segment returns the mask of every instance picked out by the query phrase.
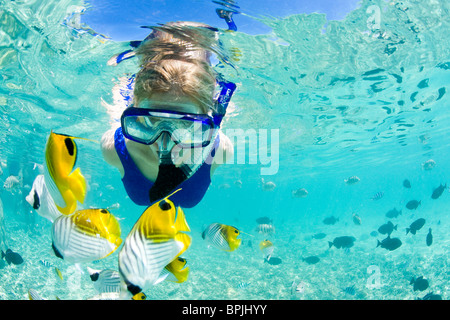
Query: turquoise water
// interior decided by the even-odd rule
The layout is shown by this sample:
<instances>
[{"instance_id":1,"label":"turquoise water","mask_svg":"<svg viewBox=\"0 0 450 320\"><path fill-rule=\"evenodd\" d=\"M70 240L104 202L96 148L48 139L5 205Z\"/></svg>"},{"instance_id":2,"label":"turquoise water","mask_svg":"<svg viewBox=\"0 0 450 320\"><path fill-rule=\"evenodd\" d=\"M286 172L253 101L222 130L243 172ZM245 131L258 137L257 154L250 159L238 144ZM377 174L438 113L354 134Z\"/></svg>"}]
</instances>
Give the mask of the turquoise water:
<instances>
[{"instance_id":1,"label":"turquoise water","mask_svg":"<svg viewBox=\"0 0 450 320\"><path fill-rule=\"evenodd\" d=\"M184 255L190 269L189 279L183 284L164 282L145 292L149 299L417 299L431 292L448 299L449 286L449 188L437 199L430 199L433 189L448 182L450 120L448 110L450 55L449 45L450 5L447 1L362 1L359 6L340 21L329 21L324 14L295 14L282 18L256 16L251 19L272 29L268 34L252 35L240 32L220 32L220 38L235 67L221 65L216 68L239 86L222 129L279 130L279 141L271 146L271 153L280 161L276 174L261 175L262 169L269 167L258 158L255 165L250 163L251 140L244 145L236 143L235 154L246 150L246 163L225 164L216 171L209 190L199 205L185 211L193 242ZM54 255L51 246L51 223L37 214L25 200L44 160L44 147L50 131L99 140L111 121L104 104L114 104L112 89L122 76L137 72L137 63L131 59L114 67L105 65L110 57L128 48L127 43L110 40L86 26L77 24L77 14L86 5L81 1L1 1L0 77L0 139L1 183L22 169L23 181L15 190L2 189L4 240L8 247L21 254L25 263L17 265L0 264L0 300L28 299L28 289L34 289L45 299L89 299L97 294L88 276ZM89 191L83 207L117 207L112 213L119 218L124 239L145 208L134 205L127 197L118 173L103 161L98 144L80 140L78 164L88 181ZM214 222L232 225L245 232L242 246L229 254L209 246L201 237L202 228ZM387 236L370 234L389 220L398 226L391 236L401 238L402 246L392 252L375 246ZM272 255L283 260L278 266L265 263L258 244L268 237L276 247ZM267 237L256 232L256 218L271 217L276 233ZM328 242L339 236L354 236L356 244L348 250L329 248ZM117 269L118 249L112 256L81 267ZM429 280L429 289L415 292L409 280L420 276ZM406 234L405 229L417 218L426 218L426 224L415 235ZM62 281L51 268L43 266L38 260L47 260L62 271ZM291 191L306 188L309 194L304 198L294 198ZM399 217L389 219L384 215L395 207L403 212ZM416 211L404 207L409 200L422 200ZM308 264L301 258L314 255L321 259L317 264ZM337 224L327 226L323 221L328 216L339 217ZM437 165L426 171L421 165L431 158ZM433 233L433 244L427 247L425 239L430 227ZM276 185L272 191L263 188L261 178ZM350 186L343 180L356 175L361 180ZM293 281L304 284L300 293L292 289ZM361 217L362 225L356 225L352 219L353 212ZM325 239L313 239L315 233L326 233ZM403 179L410 179L411 189L403 187ZM385 193L380 200L370 200L378 192ZM352 286L356 289L353 295L342 290Z\"/></svg>"}]
</instances>

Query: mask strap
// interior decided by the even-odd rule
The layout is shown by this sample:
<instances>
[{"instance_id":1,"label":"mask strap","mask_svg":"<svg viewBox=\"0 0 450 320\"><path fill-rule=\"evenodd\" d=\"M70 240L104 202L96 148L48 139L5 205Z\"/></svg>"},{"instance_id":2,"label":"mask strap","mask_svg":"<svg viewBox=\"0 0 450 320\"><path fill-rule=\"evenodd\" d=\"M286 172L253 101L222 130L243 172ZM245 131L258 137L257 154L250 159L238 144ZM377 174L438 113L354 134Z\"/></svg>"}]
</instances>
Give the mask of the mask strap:
<instances>
[{"instance_id":1,"label":"mask strap","mask_svg":"<svg viewBox=\"0 0 450 320\"><path fill-rule=\"evenodd\" d=\"M219 76L217 81L221 89L219 94L215 101L216 113L213 117L215 125L218 127L226 113L226 110L233 94L236 88L236 84L224 80Z\"/></svg>"}]
</instances>

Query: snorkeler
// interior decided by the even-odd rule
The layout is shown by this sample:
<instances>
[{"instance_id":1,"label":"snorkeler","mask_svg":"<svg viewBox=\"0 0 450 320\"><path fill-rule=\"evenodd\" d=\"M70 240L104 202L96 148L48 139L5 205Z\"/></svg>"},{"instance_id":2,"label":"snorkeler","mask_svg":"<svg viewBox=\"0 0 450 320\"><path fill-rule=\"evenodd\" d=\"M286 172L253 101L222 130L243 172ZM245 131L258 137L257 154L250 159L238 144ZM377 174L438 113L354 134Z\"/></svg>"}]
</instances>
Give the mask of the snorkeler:
<instances>
[{"instance_id":1,"label":"snorkeler","mask_svg":"<svg viewBox=\"0 0 450 320\"><path fill-rule=\"evenodd\" d=\"M210 64L210 52L206 49L215 39L215 32L213 28L203 24L188 22L175 22L152 28L153 32L132 51L140 60L140 71L135 75L132 103L121 115L121 127L109 129L103 136L101 142L102 151L105 161L118 169L121 175L124 186L130 199L137 204L147 206L168 195L176 189L182 188L170 199L177 205L187 208L193 207L201 201L211 182L211 176L222 160L212 162L215 156L220 155L225 159L233 154L233 146L229 138L220 131L220 125L230 99L236 87L233 83L224 81L216 75Z\"/></svg>"}]
</instances>

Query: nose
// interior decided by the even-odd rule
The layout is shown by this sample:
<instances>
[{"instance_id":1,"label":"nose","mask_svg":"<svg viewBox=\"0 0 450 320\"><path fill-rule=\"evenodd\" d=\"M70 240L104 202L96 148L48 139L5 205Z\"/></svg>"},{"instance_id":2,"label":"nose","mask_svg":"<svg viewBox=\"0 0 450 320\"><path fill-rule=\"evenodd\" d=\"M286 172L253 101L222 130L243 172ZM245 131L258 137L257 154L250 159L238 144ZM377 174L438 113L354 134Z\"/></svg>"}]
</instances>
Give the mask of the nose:
<instances>
[{"instance_id":1,"label":"nose","mask_svg":"<svg viewBox=\"0 0 450 320\"><path fill-rule=\"evenodd\" d=\"M166 151L164 152L170 151L171 148L169 148L170 141L170 137L169 133L165 132L162 132L160 137L157 141L159 150L162 151Z\"/></svg>"}]
</instances>

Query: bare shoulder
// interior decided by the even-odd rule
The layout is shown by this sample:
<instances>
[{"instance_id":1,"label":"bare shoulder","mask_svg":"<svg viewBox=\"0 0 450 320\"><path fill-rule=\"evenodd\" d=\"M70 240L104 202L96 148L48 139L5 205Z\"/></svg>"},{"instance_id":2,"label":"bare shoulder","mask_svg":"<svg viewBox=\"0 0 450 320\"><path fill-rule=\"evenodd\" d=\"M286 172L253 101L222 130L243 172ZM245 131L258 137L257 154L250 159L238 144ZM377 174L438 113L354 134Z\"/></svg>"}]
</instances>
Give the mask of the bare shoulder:
<instances>
[{"instance_id":1,"label":"bare shoulder","mask_svg":"<svg viewBox=\"0 0 450 320\"><path fill-rule=\"evenodd\" d=\"M117 154L115 147L115 145L114 136L116 128L111 128L110 130L106 131L103 135L101 139L101 148L102 154L106 162L111 165L119 169L120 172L123 173L123 168L119 157Z\"/></svg>"},{"instance_id":2,"label":"bare shoulder","mask_svg":"<svg viewBox=\"0 0 450 320\"><path fill-rule=\"evenodd\" d=\"M229 137L224 134L221 130L219 130L219 134L220 140L218 148L216 151L216 154L212 163L211 168L211 176L212 176L215 170L222 164L226 163L227 159L233 159L234 153L234 146Z\"/></svg>"}]
</instances>

